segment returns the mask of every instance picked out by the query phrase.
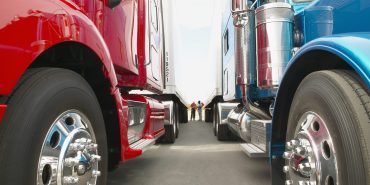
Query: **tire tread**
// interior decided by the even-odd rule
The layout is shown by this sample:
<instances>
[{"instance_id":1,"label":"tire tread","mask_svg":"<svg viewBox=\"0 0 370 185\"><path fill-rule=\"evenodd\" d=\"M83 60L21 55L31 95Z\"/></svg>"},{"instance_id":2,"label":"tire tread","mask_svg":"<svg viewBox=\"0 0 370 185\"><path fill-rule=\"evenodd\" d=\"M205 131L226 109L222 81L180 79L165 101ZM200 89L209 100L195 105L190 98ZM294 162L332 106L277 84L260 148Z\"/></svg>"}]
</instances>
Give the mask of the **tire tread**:
<instances>
[{"instance_id":1,"label":"tire tread","mask_svg":"<svg viewBox=\"0 0 370 185\"><path fill-rule=\"evenodd\" d=\"M354 92L357 96L361 103L362 107L363 107L365 112L363 113L367 115L368 120L367 124L370 124L370 90L363 82L357 74L352 71L334 71L337 73L342 76L345 80L352 88ZM363 130L365 131L358 133L361 134L361 139L365 140L365 141L361 142L362 151L365 153L364 159L363 159L369 168L370 166L370 151L369 144L370 146L369 135L370 131L369 126L365 127L362 128L368 128L368 130ZM367 170L367 184L370 184L370 169L364 169ZM368 139L366 142L366 137ZM367 136L365 135L363 134L367 134ZM365 155L368 154L367 156Z\"/></svg>"}]
</instances>

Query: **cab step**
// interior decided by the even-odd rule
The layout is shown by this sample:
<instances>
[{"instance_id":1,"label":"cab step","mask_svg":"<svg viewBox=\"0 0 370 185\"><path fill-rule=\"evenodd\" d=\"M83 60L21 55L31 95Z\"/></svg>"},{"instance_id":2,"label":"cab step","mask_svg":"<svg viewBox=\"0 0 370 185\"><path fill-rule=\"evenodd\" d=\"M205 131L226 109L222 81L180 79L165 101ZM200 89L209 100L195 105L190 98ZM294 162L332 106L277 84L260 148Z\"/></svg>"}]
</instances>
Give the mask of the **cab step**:
<instances>
[{"instance_id":1,"label":"cab step","mask_svg":"<svg viewBox=\"0 0 370 185\"><path fill-rule=\"evenodd\" d=\"M240 144L240 146L244 153L246 153L249 157L254 158L264 157L268 157L268 153L267 152L262 150L253 144L251 143L243 143L245 144Z\"/></svg>"},{"instance_id":2,"label":"cab step","mask_svg":"<svg viewBox=\"0 0 370 185\"><path fill-rule=\"evenodd\" d=\"M152 145L154 145L156 140L154 139L141 139L137 141L131 144L130 143L130 147L131 149L142 150L142 152L144 152L149 149Z\"/></svg>"},{"instance_id":3,"label":"cab step","mask_svg":"<svg viewBox=\"0 0 370 185\"><path fill-rule=\"evenodd\" d=\"M251 142L249 143L241 144L241 147L244 152L250 157L269 157L269 150L271 134L272 125L271 120L252 120L251 123Z\"/></svg>"}]
</instances>

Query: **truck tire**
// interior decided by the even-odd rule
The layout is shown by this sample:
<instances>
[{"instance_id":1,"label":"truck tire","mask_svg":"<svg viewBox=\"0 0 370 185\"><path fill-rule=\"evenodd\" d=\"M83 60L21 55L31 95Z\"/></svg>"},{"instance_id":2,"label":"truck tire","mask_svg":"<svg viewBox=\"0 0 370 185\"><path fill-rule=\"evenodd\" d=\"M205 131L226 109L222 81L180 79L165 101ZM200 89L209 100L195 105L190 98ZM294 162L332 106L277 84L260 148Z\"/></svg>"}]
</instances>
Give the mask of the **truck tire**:
<instances>
[{"instance_id":1,"label":"truck tire","mask_svg":"<svg viewBox=\"0 0 370 185\"><path fill-rule=\"evenodd\" d=\"M285 162L284 172L286 172L286 179L294 184L298 184L298 181L316 181L316 184L332 184L343 185L356 184L361 185L370 184L370 104L369 89L363 84L359 78L353 71L338 70L315 72L309 75L302 81L295 94L290 111L286 136L287 143L286 150L284 154ZM321 174L320 178L315 174Z\"/></svg>"},{"instance_id":2,"label":"truck tire","mask_svg":"<svg viewBox=\"0 0 370 185\"><path fill-rule=\"evenodd\" d=\"M186 109L182 107L180 108L179 106L179 118L178 116L179 123L180 123L184 124L188 122L187 113L187 109Z\"/></svg>"},{"instance_id":3,"label":"truck tire","mask_svg":"<svg viewBox=\"0 0 370 185\"><path fill-rule=\"evenodd\" d=\"M164 143L174 143L178 135L178 113L177 109L178 109L176 102L175 104L174 102L172 111L173 119L172 117L173 123L168 125L164 125L165 130L165 134L159 139L159 142Z\"/></svg>"},{"instance_id":4,"label":"truck tire","mask_svg":"<svg viewBox=\"0 0 370 185\"><path fill-rule=\"evenodd\" d=\"M214 122L213 120L214 129L213 127L214 134L220 142L221 141L225 141L230 140L235 138L234 136L229 129L227 124L220 124L221 120L220 119L219 113L217 109L217 103L216 103L213 110L214 110Z\"/></svg>"},{"instance_id":5,"label":"truck tire","mask_svg":"<svg viewBox=\"0 0 370 185\"><path fill-rule=\"evenodd\" d=\"M8 107L0 128L0 177L2 185L27 184L48 184L52 182L59 185L79 180L79 183L88 183L102 185L106 184L107 166L107 143L103 117L96 96L86 81L78 74L69 70L53 68L30 69L16 87L8 101ZM77 170L77 174L72 174L73 170Z\"/></svg>"},{"instance_id":6,"label":"truck tire","mask_svg":"<svg viewBox=\"0 0 370 185\"><path fill-rule=\"evenodd\" d=\"M223 141L230 140L231 137L230 136L231 133L227 125L228 124L217 124L217 138L219 141Z\"/></svg>"},{"instance_id":7,"label":"truck tire","mask_svg":"<svg viewBox=\"0 0 370 185\"><path fill-rule=\"evenodd\" d=\"M175 110L174 114L175 118L176 130L176 134L175 134L176 136L174 137L178 138L179 132L179 110L178 105L176 102L175 105L174 112Z\"/></svg>"},{"instance_id":8,"label":"truck tire","mask_svg":"<svg viewBox=\"0 0 370 185\"><path fill-rule=\"evenodd\" d=\"M176 138L180 137L179 136L179 126L177 121L176 126Z\"/></svg>"},{"instance_id":9,"label":"truck tire","mask_svg":"<svg viewBox=\"0 0 370 185\"><path fill-rule=\"evenodd\" d=\"M162 142L167 143L174 143L176 138L176 128L175 124L171 124L173 125L167 125L163 126L165 127L165 133L161 140Z\"/></svg>"},{"instance_id":10,"label":"truck tire","mask_svg":"<svg viewBox=\"0 0 370 185\"><path fill-rule=\"evenodd\" d=\"M204 110L205 114L205 122L211 123L212 121L213 123L213 113L211 108L205 108L205 112Z\"/></svg>"},{"instance_id":11,"label":"truck tire","mask_svg":"<svg viewBox=\"0 0 370 185\"><path fill-rule=\"evenodd\" d=\"M213 130L214 136L217 136L216 126L218 125L216 125L219 121L219 120L217 108L217 103L215 103L212 110L213 112Z\"/></svg>"}]
</instances>

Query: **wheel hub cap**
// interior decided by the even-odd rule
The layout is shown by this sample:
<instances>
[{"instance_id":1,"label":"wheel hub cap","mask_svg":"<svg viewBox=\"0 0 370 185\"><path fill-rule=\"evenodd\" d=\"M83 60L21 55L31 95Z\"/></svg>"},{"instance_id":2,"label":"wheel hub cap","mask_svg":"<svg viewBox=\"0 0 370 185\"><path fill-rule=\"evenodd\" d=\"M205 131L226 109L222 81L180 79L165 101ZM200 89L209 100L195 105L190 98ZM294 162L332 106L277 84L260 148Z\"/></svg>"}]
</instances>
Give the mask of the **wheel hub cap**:
<instances>
[{"instance_id":1,"label":"wheel hub cap","mask_svg":"<svg viewBox=\"0 0 370 185\"><path fill-rule=\"evenodd\" d=\"M333 185L337 183L337 179L338 173L335 149L330 134L324 121L319 115L313 112L307 112L300 119L296 130L293 139L286 143L286 151L284 152L285 164L283 170L286 174L287 179L285 182L286 185L296 184L301 185Z\"/></svg>"},{"instance_id":2,"label":"wheel hub cap","mask_svg":"<svg viewBox=\"0 0 370 185\"><path fill-rule=\"evenodd\" d=\"M87 185L96 185L97 177L100 176L100 171L98 171L98 162L102 159L98 154L98 147L90 122L83 114L76 110L70 110L60 115L51 126L45 138L40 155L38 168L37 183L40 185Z\"/></svg>"}]
</instances>

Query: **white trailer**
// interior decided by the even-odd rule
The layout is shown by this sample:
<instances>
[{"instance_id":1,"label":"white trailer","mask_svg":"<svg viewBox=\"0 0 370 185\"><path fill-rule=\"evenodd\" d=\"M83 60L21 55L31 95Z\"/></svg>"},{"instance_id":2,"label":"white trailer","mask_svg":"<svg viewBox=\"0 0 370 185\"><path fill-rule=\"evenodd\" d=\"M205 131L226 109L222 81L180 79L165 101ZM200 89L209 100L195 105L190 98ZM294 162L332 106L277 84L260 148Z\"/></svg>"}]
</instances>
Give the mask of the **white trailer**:
<instances>
[{"instance_id":1,"label":"white trailer","mask_svg":"<svg viewBox=\"0 0 370 185\"><path fill-rule=\"evenodd\" d=\"M222 50L222 46L220 38L221 38L222 32L221 26L222 20L223 15L225 10L224 6L228 5L229 4L226 0L224 4L220 4L216 8L212 21L212 33L211 33L215 39L212 40L213 44L210 44L210 48L212 55L211 57L210 55L211 60L214 62L215 66L215 70L213 74L214 76L215 74L215 87L214 89L208 98L205 103L205 121L208 122L213 122L214 118L214 112L213 114L214 107L217 103L218 102L223 102L222 85L222 54L221 56Z\"/></svg>"}]
</instances>

